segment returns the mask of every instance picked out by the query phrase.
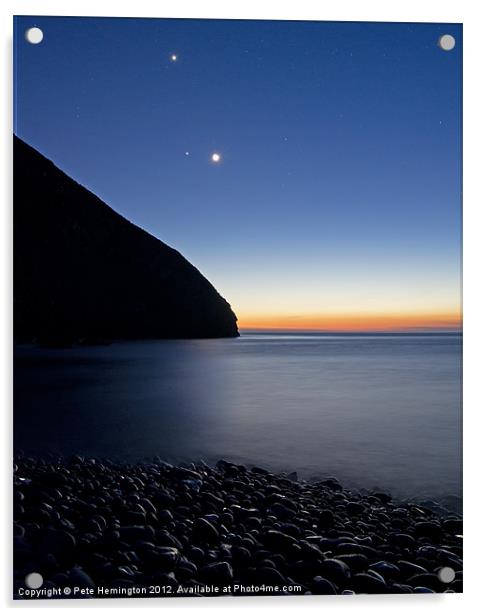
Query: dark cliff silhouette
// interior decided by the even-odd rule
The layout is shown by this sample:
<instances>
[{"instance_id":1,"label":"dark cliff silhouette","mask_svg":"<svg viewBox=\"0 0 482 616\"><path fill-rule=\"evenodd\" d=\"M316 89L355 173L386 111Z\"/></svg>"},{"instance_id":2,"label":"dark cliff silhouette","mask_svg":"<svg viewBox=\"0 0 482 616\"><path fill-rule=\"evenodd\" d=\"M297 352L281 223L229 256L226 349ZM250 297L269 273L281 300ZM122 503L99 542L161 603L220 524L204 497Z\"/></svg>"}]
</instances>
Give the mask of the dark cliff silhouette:
<instances>
[{"instance_id":1,"label":"dark cliff silhouette","mask_svg":"<svg viewBox=\"0 0 482 616\"><path fill-rule=\"evenodd\" d=\"M18 138L14 136L14 336L17 341L34 341L55 345L70 344L74 342L142 338L190 338L233 337L238 335L235 314L207 279L178 252L122 217L89 191L74 181L38 152Z\"/></svg>"}]
</instances>

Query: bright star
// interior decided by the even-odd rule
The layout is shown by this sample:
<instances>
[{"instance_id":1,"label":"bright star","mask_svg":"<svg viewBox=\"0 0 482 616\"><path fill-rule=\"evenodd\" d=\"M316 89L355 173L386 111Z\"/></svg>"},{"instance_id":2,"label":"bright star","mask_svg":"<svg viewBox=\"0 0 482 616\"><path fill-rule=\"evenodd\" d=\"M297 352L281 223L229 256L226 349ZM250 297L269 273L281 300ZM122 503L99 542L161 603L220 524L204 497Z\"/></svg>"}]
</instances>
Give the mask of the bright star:
<instances>
[{"instance_id":1,"label":"bright star","mask_svg":"<svg viewBox=\"0 0 482 616\"><path fill-rule=\"evenodd\" d=\"M215 152L215 153L212 154L211 158L212 162L216 163L220 162L221 158L221 156L220 154Z\"/></svg>"},{"instance_id":2,"label":"bright star","mask_svg":"<svg viewBox=\"0 0 482 616\"><path fill-rule=\"evenodd\" d=\"M170 58L172 62L176 62L178 58L177 54L171 54Z\"/></svg>"}]
</instances>

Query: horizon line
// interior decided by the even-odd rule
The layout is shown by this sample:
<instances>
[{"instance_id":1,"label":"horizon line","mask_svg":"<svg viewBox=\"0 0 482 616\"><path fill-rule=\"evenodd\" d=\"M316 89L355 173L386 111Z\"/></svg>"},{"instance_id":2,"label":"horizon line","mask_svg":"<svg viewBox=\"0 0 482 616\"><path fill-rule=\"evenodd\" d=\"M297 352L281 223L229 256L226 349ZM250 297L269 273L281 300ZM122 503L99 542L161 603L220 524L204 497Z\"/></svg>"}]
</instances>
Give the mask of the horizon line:
<instances>
[{"instance_id":1,"label":"horizon line","mask_svg":"<svg viewBox=\"0 0 482 616\"><path fill-rule=\"evenodd\" d=\"M325 333L336 332L405 332L409 333L426 331L430 332L439 331L458 332L463 330L463 315L460 309L441 311L405 311L369 313L335 313L296 315L260 315L248 314L238 315L238 329L290 331L309 331Z\"/></svg>"},{"instance_id":2,"label":"horizon line","mask_svg":"<svg viewBox=\"0 0 482 616\"><path fill-rule=\"evenodd\" d=\"M381 335L386 334L408 334L406 335L415 334L463 334L463 328L426 328L388 329L359 329L355 330L331 329L299 328L262 327L238 327L239 333L284 333L339 334L347 335L352 334L377 334Z\"/></svg>"}]
</instances>

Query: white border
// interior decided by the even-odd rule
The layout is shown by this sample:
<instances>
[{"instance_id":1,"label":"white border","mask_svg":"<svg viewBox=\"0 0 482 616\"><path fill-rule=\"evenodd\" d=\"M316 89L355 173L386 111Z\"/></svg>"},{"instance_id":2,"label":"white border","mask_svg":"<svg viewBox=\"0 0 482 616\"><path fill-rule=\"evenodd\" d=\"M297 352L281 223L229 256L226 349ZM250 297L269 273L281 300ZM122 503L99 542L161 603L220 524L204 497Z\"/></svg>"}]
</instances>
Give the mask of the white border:
<instances>
[{"instance_id":1,"label":"white border","mask_svg":"<svg viewBox=\"0 0 482 616\"><path fill-rule=\"evenodd\" d=\"M321 610L336 610L338 614L357 613L361 615L376 613L404 614L409 610L418 613L444 615L461 609L467 613L478 604L477 592L481 566L480 537L481 532L480 485L480 460L475 457L480 447L480 373L481 329L478 322L482 314L480 298L481 226L480 154L481 134L480 110L482 106L480 71L482 39L480 35L481 21L476 1L470 0L399 0L395 3L385 0L362 0L271 2L267 0L245 0L241 2L213 0L178 0L174 2L138 0L122 4L100 0L88 0L70 3L46 0L41 3L30 0L13 2L8 0L1 7L3 69L1 101L6 112L2 114L4 140L0 151L4 198L0 216L1 241L0 246L1 321L0 354L0 391L3 395L2 416L4 445L1 449L5 490L2 501L10 505L11 369L11 163L10 156L12 125L12 70L12 14L221 18L365 21L464 22L464 313L464 503L465 553L464 562L465 590L463 595L426 596L382 596L286 598L119 600L65 602L61 601L14 603L9 600L11 592L10 538L11 518L9 507L2 507L2 529L0 582L2 590L2 604L15 609L89 609L89 614L110 612L116 609L137 610L141 607L176 613L190 609L206 615L216 611L240 612L248 609L256 614L271 609L287 614L303 608L307 613L319 614Z\"/></svg>"}]
</instances>

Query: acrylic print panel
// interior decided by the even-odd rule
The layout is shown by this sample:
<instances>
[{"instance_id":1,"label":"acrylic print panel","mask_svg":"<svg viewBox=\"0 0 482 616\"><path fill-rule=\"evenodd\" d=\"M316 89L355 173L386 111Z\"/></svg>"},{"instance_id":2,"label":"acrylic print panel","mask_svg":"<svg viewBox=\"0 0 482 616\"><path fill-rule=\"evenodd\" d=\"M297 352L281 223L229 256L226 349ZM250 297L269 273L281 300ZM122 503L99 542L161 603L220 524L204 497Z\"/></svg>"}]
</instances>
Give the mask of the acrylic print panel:
<instances>
[{"instance_id":1,"label":"acrylic print panel","mask_svg":"<svg viewBox=\"0 0 482 616\"><path fill-rule=\"evenodd\" d=\"M435 593L462 592L460 223L461 217L461 24L358 23L33 17L15 17L14 254L14 595L16 599L128 597Z\"/></svg>"}]
</instances>

